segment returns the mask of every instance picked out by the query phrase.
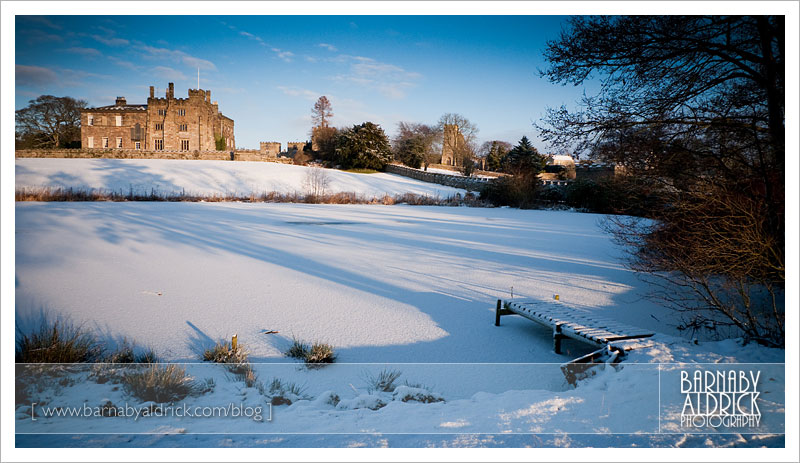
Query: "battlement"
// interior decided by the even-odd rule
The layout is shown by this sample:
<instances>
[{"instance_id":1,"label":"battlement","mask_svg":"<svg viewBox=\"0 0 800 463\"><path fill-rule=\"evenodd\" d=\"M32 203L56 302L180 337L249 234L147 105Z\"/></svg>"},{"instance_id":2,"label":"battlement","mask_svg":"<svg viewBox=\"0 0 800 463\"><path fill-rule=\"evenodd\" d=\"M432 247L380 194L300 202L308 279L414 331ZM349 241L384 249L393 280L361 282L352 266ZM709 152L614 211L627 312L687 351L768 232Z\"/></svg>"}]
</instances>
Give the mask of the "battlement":
<instances>
[{"instance_id":1,"label":"battlement","mask_svg":"<svg viewBox=\"0 0 800 463\"><path fill-rule=\"evenodd\" d=\"M308 143L307 141L296 141L294 142L287 142L287 152L294 151L303 151Z\"/></svg>"},{"instance_id":2,"label":"battlement","mask_svg":"<svg viewBox=\"0 0 800 463\"><path fill-rule=\"evenodd\" d=\"M281 142L260 142L260 151L259 149L260 154L265 155L271 157L277 157L281 151Z\"/></svg>"},{"instance_id":3,"label":"battlement","mask_svg":"<svg viewBox=\"0 0 800 463\"><path fill-rule=\"evenodd\" d=\"M188 95L190 100L192 99L199 98L207 103L211 103L211 90L195 89L188 89ZM213 103L216 104L216 102Z\"/></svg>"}]
</instances>

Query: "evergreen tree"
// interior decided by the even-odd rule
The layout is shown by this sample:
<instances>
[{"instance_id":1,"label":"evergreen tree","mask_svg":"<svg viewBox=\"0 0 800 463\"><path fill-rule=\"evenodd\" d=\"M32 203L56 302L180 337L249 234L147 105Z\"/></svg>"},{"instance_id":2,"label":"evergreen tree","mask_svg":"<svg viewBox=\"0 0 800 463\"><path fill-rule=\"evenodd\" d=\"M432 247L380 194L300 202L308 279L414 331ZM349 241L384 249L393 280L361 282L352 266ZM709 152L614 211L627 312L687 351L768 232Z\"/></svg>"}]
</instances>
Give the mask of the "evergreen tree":
<instances>
[{"instance_id":1,"label":"evergreen tree","mask_svg":"<svg viewBox=\"0 0 800 463\"><path fill-rule=\"evenodd\" d=\"M508 153L510 145L505 142L497 141L496 140L491 142L486 142L490 145L487 147L486 156L486 165L488 170L493 171L500 171L502 168Z\"/></svg>"},{"instance_id":2,"label":"evergreen tree","mask_svg":"<svg viewBox=\"0 0 800 463\"><path fill-rule=\"evenodd\" d=\"M520 173L520 171L524 171L528 173L538 174L544 170L546 163L546 159L532 145L527 137L523 136L519 142L514 148L510 150L507 157L507 169L515 173Z\"/></svg>"},{"instance_id":3,"label":"evergreen tree","mask_svg":"<svg viewBox=\"0 0 800 463\"><path fill-rule=\"evenodd\" d=\"M396 151L397 159L402 163L407 166L417 169L421 167L424 161L426 150L426 141L424 136L420 135L413 135L399 140L396 145Z\"/></svg>"},{"instance_id":4,"label":"evergreen tree","mask_svg":"<svg viewBox=\"0 0 800 463\"><path fill-rule=\"evenodd\" d=\"M366 122L341 131L337 138L336 151L336 160L343 169L359 168L366 169L383 170L393 157L387 136L381 127L371 122Z\"/></svg>"}]
</instances>

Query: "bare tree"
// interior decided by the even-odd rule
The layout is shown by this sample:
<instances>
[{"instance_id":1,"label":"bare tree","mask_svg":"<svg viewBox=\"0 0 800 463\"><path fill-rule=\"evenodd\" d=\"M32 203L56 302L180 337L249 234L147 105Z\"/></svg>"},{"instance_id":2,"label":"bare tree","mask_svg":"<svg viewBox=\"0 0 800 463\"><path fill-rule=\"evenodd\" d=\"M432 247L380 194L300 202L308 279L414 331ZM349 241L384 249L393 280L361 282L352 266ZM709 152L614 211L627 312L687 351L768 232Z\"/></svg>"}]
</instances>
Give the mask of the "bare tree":
<instances>
[{"instance_id":1,"label":"bare tree","mask_svg":"<svg viewBox=\"0 0 800 463\"><path fill-rule=\"evenodd\" d=\"M540 129L543 138L555 147L575 147L577 155L586 150L594 158L619 164L645 188L663 197L662 206L646 211L653 224L633 229L620 224L619 239L632 247L632 267L651 276L663 276L672 284L662 298L682 310L691 309L713 321L720 316L749 337L771 344L783 345L785 222L785 88L785 18L781 16L661 16L573 17L558 39L549 42L544 55L550 64L541 74L556 83L580 85L594 75L601 79L601 92L583 97L579 112L551 108ZM668 292L683 289L689 293Z\"/></svg>"},{"instance_id":2,"label":"bare tree","mask_svg":"<svg viewBox=\"0 0 800 463\"><path fill-rule=\"evenodd\" d=\"M329 120L333 116L331 103L326 96L321 96L316 102L312 110L312 117L315 127L327 127Z\"/></svg>"},{"instance_id":3,"label":"bare tree","mask_svg":"<svg viewBox=\"0 0 800 463\"><path fill-rule=\"evenodd\" d=\"M460 158L461 172L464 176L468 177L472 176L476 169L476 160L478 148L474 140L469 142L465 142L457 154Z\"/></svg>"},{"instance_id":4,"label":"bare tree","mask_svg":"<svg viewBox=\"0 0 800 463\"><path fill-rule=\"evenodd\" d=\"M441 140L442 156L451 158L453 165L464 165L464 160L471 157L474 153L473 147L478 130L477 126L462 115L454 113L446 113L440 117L437 126L438 131L441 135Z\"/></svg>"},{"instance_id":5,"label":"bare tree","mask_svg":"<svg viewBox=\"0 0 800 463\"><path fill-rule=\"evenodd\" d=\"M313 127L311 134L311 141L312 150L321 160L328 162L334 161L336 144L338 131L335 127L323 126Z\"/></svg>"},{"instance_id":6,"label":"bare tree","mask_svg":"<svg viewBox=\"0 0 800 463\"><path fill-rule=\"evenodd\" d=\"M454 113L445 113L440 118L437 125L438 130L443 131L445 125L453 125L457 126L459 132L467 142L473 141L477 135L478 131L477 125L468 120L467 118L460 114Z\"/></svg>"},{"instance_id":7,"label":"bare tree","mask_svg":"<svg viewBox=\"0 0 800 463\"><path fill-rule=\"evenodd\" d=\"M304 182L304 186L308 195L318 198L324 196L328 187L330 182L330 178L326 169L316 166L308 167Z\"/></svg>"},{"instance_id":8,"label":"bare tree","mask_svg":"<svg viewBox=\"0 0 800 463\"><path fill-rule=\"evenodd\" d=\"M80 119L81 109L87 107L87 102L69 97L57 97L50 95L43 95L34 100L30 100L28 106L15 112L17 139L21 141L27 141L31 148L42 147L49 147L56 148L71 142L80 141Z\"/></svg>"},{"instance_id":9,"label":"bare tree","mask_svg":"<svg viewBox=\"0 0 800 463\"><path fill-rule=\"evenodd\" d=\"M629 250L629 266L643 275L656 289L652 295L682 313L682 328L693 331L712 330L726 326L735 327L748 338L771 346L782 346L785 338L785 318L781 280L785 270L783 256L776 248L775 238L770 235L765 204L743 188L732 189L723 186L710 189L674 193L667 198L669 205L662 220L654 221L621 216L611 217L609 229L617 240Z\"/></svg>"}]
</instances>

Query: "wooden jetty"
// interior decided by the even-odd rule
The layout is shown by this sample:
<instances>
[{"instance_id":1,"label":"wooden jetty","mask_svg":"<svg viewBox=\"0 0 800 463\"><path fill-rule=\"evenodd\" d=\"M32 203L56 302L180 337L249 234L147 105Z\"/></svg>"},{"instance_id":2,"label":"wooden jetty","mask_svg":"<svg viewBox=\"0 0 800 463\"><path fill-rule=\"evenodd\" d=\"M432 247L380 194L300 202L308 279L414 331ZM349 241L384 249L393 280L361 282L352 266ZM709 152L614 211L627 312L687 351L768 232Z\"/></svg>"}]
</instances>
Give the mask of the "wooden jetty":
<instances>
[{"instance_id":1,"label":"wooden jetty","mask_svg":"<svg viewBox=\"0 0 800 463\"><path fill-rule=\"evenodd\" d=\"M574 384L577 380L590 375L589 370L596 365L609 363L615 365L621 361L626 352L635 349L650 347L654 344L647 339L655 333L603 317L592 315L558 301L545 301L523 300L503 303L503 300L497 300L495 325L500 327L500 317L508 315L519 315L553 330L554 352L561 355L561 341L567 337L599 347L595 352L563 364L561 368L570 384Z\"/></svg>"}]
</instances>

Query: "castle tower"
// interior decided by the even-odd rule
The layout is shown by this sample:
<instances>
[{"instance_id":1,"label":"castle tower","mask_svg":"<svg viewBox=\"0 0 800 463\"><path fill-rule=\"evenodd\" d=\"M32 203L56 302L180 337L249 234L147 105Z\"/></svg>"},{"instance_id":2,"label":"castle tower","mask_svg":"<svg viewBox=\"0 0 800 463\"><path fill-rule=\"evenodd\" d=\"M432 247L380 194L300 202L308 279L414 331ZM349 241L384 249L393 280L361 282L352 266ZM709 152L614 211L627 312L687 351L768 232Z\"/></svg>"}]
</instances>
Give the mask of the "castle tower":
<instances>
[{"instance_id":1,"label":"castle tower","mask_svg":"<svg viewBox=\"0 0 800 463\"><path fill-rule=\"evenodd\" d=\"M466 142L462 133L460 133L458 126L454 124L446 124L444 127L443 135L441 164L451 166L459 166L463 163L460 154L466 145Z\"/></svg>"}]
</instances>

